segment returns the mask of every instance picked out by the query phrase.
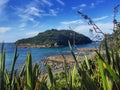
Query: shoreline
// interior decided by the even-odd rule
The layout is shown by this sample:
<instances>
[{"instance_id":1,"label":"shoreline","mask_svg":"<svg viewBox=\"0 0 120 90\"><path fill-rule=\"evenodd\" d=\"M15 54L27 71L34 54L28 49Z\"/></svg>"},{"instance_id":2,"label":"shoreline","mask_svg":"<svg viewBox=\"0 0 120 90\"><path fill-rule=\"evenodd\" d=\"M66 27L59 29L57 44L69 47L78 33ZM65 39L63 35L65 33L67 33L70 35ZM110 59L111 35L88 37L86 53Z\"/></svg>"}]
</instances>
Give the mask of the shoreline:
<instances>
[{"instance_id":1,"label":"shoreline","mask_svg":"<svg viewBox=\"0 0 120 90\"><path fill-rule=\"evenodd\" d=\"M17 44L19 45L16 44L18 48L58 48L65 47L67 46L60 45L58 46L59 45L54 46L48 45L37 45L25 44Z\"/></svg>"},{"instance_id":2,"label":"shoreline","mask_svg":"<svg viewBox=\"0 0 120 90\"><path fill-rule=\"evenodd\" d=\"M15 45L19 48L56 48L67 47L69 45L56 45L58 44L53 45L49 44L43 45L29 44L30 43L24 44L16 44L15 42ZM93 41L89 43L77 44L78 45L84 45L93 43Z\"/></svg>"},{"instance_id":3,"label":"shoreline","mask_svg":"<svg viewBox=\"0 0 120 90\"><path fill-rule=\"evenodd\" d=\"M46 63L48 63L51 67L52 71L53 71L57 72L63 70L63 65L64 59L62 55L53 55L55 56L51 56L47 57L47 59ZM95 50L98 50L94 48L77 48L78 52L78 54L76 55L78 59L79 64L81 62L82 62L86 55L88 58L89 58L93 59L95 55ZM74 66L75 62L75 61L72 55L64 55L64 56L66 60L68 70L69 69Z\"/></svg>"}]
</instances>

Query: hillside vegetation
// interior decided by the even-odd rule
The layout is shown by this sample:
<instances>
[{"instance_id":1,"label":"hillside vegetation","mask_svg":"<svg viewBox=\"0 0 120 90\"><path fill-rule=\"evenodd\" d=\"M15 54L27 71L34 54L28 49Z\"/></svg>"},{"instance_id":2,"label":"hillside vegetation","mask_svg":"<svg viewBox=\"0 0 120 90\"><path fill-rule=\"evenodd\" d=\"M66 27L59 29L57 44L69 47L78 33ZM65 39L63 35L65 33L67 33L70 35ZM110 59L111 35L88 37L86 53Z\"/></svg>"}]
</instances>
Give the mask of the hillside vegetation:
<instances>
[{"instance_id":1,"label":"hillside vegetation","mask_svg":"<svg viewBox=\"0 0 120 90\"><path fill-rule=\"evenodd\" d=\"M68 41L70 41L71 44L75 43L76 45L81 44L85 44L93 42L87 37L83 35L78 33L71 30L61 30L51 29L53 30L48 30L44 32L40 33L36 36L30 38L24 39L23 39L16 41L16 44L24 44L39 45L43 45L47 47L55 47L62 46L66 46L68 45Z\"/></svg>"}]
</instances>

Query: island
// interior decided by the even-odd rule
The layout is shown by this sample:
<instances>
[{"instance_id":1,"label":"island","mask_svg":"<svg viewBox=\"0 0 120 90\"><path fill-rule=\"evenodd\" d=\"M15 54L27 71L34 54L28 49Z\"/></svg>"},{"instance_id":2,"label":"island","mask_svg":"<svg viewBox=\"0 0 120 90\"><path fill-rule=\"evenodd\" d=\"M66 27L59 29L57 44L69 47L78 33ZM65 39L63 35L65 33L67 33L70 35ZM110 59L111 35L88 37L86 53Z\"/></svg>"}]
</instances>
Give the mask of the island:
<instances>
[{"instance_id":1,"label":"island","mask_svg":"<svg viewBox=\"0 0 120 90\"><path fill-rule=\"evenodd\" d=\"M15 43L18 47L31 48L44 48L48 47L46 48L53 47L59 47L68 46L68 41L70 41L71 45L76 45L87 44L92 42L92 40L86 36L82 34L80 34L74 31L70 30L64 30L50 29L52 30L47 30L44 32L42 32L37 35L33 37L28 38L19 40L18 39Z\"/></svg>"}]
</instances>

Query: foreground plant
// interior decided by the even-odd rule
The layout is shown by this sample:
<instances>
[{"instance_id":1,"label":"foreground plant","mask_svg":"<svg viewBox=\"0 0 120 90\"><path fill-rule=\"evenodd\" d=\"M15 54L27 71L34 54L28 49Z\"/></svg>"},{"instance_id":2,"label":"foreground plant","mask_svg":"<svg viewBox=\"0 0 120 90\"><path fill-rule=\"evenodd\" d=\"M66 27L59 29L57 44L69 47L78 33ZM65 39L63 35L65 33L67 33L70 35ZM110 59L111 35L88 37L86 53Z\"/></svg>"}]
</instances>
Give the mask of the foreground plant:
<instances>
[{"instance_id":1,"label":"foreground plant","mask_svg":"<svg viewBox=\"0 0 120 90\"><path fill-rule=\"evenodd\" d=\"M109 43L114 44L112 45L116 46L114 49L114 46L111 50L109 45L108 43L108 35L102 32L102 30L93 22L91 18L79 11L78 12L84 19L88 20L88 24L93 26L93 29L89 29L93 32L94 31L97 33L99 33L103 35L104 37L104 46L105 52L104 57L100 52L96 51L97 55L96 57L98 58L96 58L98 65L98 69L100 73L99 79L100 77L102 81L102 86L104 89L105 90L112 90L113 88L113 87L117 90L119 90L120 88L120 63L119 59L120 61L120 55L119 51L120 47L118 47L119 40L118 36L119 38L120 34L118 33L120 29L119 24L119 22L117 22L116 17L116 13L118 12L118 8L120 5L117 5L114 9L114 18L113 22L114 26L113 29L114 33L113 34L115 38L114 37L112 41L109 41ZM112 42L116 41L115 42L115 43ZM117 32L117 36L116 34Z\"/></svg>"}]
</instances>

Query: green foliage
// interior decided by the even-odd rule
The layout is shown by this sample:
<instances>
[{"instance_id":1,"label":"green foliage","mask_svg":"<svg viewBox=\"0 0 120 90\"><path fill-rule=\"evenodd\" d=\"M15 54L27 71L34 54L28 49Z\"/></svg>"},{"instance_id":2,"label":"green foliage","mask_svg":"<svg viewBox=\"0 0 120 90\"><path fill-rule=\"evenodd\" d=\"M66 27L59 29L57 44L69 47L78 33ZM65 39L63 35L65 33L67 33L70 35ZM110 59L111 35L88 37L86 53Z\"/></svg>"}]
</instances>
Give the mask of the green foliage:
<instances>
[{"instance_id":1,"label":"green foliage","mask_svg":"<svg viewBox=\"0 0 120 90\"><path fill-rule=\"evenodd\" d=\"M0 57L1 55L0 62L0 90L3 90L4 88L4 84L5 84L4 80L4 76L5 66L5 55L4 44L3 42L1 49L1 53Z\"/></svg>"},{"instance_id":2,"label":"green foliage","mask_svg":"<svg viewBox=\"0 0 120 90\"><path fill-rule=\"evenodd\" d=\"M68 40L69 40L72 45L74 41L73 42L74 32L75 34L75 43L76 45L80 44L84 44L92 42L91 41L89 38L81 34L75 32L71 30L61 30L51 29L53 30L48 30L42 33L39 33L38 35L31 38L19 40L15 43L19 45L20 44L24 44L39 45L45 45L46 47L49 46L54 47L56 43L58 46L68 46L68 42L67 44Z\"/></svg>"},{"instance_id":3,"label":"green foliage","mask_svg":"<svg viewBox=\"0 0 120 90\"><path fill-rule=\"evenodd\" d=\"M104 90L109 90L111 89L107 86L109 85L107 82L106 76L105 76L103 64L101 59L100 61L100 58L98 58L98 62L100 74L101 74L103 85Z\"/></svg>"},{"instance_id":4,"label":"green foliage","mask_svg":"<svg viewBox=\"0 0 120 90\"><path fill-rule=\"evenodd\" d=\"M12 64L11 70L10 73L11 71L10 78L10 85L12 83L14 74L14 68L16 61L18 57L17 51L17 47L16 46L15 51Z\"/></svg>"},{"instance_id":5,"label":"green foliage","mask_svg":"<svg viewBox=\"0 0 120 90\"><path fill-rule=\"evenodd\" d=\"M46 63L47 72L46 75L44 75L41 76L40 72L40 67L38 63L37 62L34 66L32 63L32 57L30 53L27 56L26 61L22 68L20 72L18 72L18 76L15 75L15 71L14 68L16 60L18 56L16 47L12 66L10 73L6 70L4 65L5 63L5 59L4 44L2 47L1 60L0 64L1 66L0 70L2 71L1 74L0 80L2 81L3 80L5 82L1 83L4 86L0 86L1 90L85 90L102 90L100 89L108 90L112 90L113 88L117 90L119 90L120 88L120 69L119 71L120 63L119 65L120 56L119 52L115 52L114 49L111 53L110 49L105 47L109 52L107 55L107 53L103 55L97 51L96 52L97 55L96 56L93 60L89 59L85 56L85 57L80 64L78 61L79 58L75 58L77 57L72 49L70 42L69 43L70 50L74 60L75 60L75 63L74 67L69 70L67 69L67 65L66 58L62 54L64 61L63 65L64 67L62 72L54 73L52 71L51 67ZM107 60L108 55L110 58L111 62L110 64ZM107 41L106 44L108 45ZM39 78L40 76L42 77L40 78ZM49 76L49 78L46 77Z\"/></svg>"},{"instance_id":6,"label":"green foliage","mask_svg":"<svg viewBox=\"0 0 120 90\"><path fill-rule=\"evenodd\" d=\"M46 63L46 67L48 72L49 79L50 79L51 86L52 88L55 84L54 77L53 79L53 74L49 65Z\"/></svg>"},{"instance_id":7,"label":"green foliage","mask_svg":"<svg viewBox=\"0 0 120 90\"><path fill-rule=\"evenodd\" d=\"M29 54L28 53L27 58L26 62L27 60L26 65L26 77L27 81L26 79L27 83L27 89L29 90L33 90L33 79L32 75L33 77L32 72L32 61L31 57L32 59L31 54Z\"/></svg>"},{"instance_id":8,"label":"green foliage","mask_svg":"<svg viewBox=\"0 0 120 90\"><path fill-rule=\"evenodd\" d=\"M23 89L27 90L25 89L30 90L34 90L32 89L38 90L34 88L37 88L36 84L38 83L37 80L38 82L38 77L40 74L40 69L38 64L35 64L35 65L33 68L31 55L30 52L27 56L27 58L25 64L24 63L23 67L19 73L19 76L16 76L16 70L14 70L15 64L16 61L18 56L17 52L17 48L16 47L15 51L12 64L11 68L11 72L10 70L9 74L7 70L5 70L5 55L4 48L4 44L2 44L1 53L0 57L1 55L0 65L1 66L0 69L0 90L25 90ZM40 85L40 82L39 83Z\"/></svg>"}]
</instances>

